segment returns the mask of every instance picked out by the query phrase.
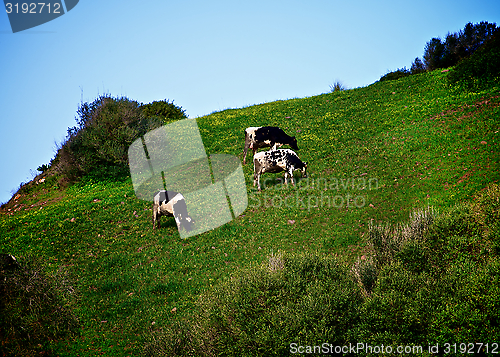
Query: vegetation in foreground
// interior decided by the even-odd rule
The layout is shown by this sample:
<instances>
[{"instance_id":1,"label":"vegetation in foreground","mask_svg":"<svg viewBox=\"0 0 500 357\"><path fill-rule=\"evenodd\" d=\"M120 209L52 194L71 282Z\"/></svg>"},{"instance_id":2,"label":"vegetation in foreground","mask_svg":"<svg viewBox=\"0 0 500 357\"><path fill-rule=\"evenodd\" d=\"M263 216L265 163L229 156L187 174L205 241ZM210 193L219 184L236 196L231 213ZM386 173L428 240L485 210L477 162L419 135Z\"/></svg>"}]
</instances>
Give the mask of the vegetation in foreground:
<instances>
[{"instance_id":1,"label":"vegetation in foreground","mask_svg":"<svg viewBox=\"0 0 500 357\"><path fill-rule=\"evenodd\" d=\"M371 227L368 237L369 251L353 264L344 264L332 257L320 258L316 255L283 253L271 254L262 265L239 271L235 276L202 295L197 304L196 314L187 322L158 335L146 348L148 356L182 355L205 356L260 356L287 356L298 351L301 345L303 353L335 352L339 346L355 345L386 346L385 351L403 346L420 355L431 355L429 346L441 346L432 354L443 353L453 345L458 353L472 350L476 353L490 354L497 349L500 333L500 223L500 185L494 185L477 194L471 202L457 205L440 215L429 209L413 213L407 223L395 226L383 225ZM369 355L369 349L356 347L356 355Z\"/></svg>"},{"instance_id":2,"label":"vegetation in foreground","mask_svg":"<svg viewBox=\"0 0 500 357\"><path fill-rule=\"evenodd\" d=\"M356 89L214 113L197 120L207 153L242 154L244 127L275 124L298 138L300 158L310 163L310 179L299 180L297 187L285 186L270 173L261 193L252 188L252 165L244 166L250 204L244 213L226 225L187 240L180 239L173 220L164 220L161 230L151 231L151 204L135 198L130 179L119 170L91 172L69 186L63 173L48 171L22 187L3 208L0 217L1 253L17 256L20 267L17 272L2 268L2 309L2 349L7 353L32 354L134 356L142 353L215 354L285 354L289 343L315 343L324 338L333 343L360 341L368 343L421 344L454 342L469 338L485 343L498 337L498 286L498 182L500 172L498 143L500 99L497 78L493 76L486 87L465 91L448 83L449 73L438 70ZM409 219L410 228L420 217L430 217L420 233L405 235L408 230L390 228L407 221L413 211L424 212ZM56 330L46 315L64 311ZM50 304L28 305L38 296L51 296ZM22 286L35 286L36 296L27 295ZM89 152L100 147L90 138ZM427 207L434 207L438 214L424 214ZM22 306L41 306L31 310Z\"/></svg>"}]
</instances>

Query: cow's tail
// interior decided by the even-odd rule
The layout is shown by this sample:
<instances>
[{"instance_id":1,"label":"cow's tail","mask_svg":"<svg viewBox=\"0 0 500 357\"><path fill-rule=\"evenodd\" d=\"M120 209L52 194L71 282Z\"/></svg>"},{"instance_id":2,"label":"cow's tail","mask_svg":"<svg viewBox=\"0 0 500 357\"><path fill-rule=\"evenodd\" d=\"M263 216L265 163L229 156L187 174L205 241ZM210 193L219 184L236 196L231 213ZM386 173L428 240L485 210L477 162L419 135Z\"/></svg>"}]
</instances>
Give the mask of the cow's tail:
<instances>
[{"instance_id":1,"label":"cow's tail","mask_svg":"<svg viewBox=\"0 0 500 357\"><path fill-rule=\"evenodd\" d=\"M249 148L253 149L252 144L252 140L251 142L250 137L247 131L245 129L245 145L243 155L243 164L247 163L246 162L246 158L247 154Z\"/></svg>"}]
</instances>

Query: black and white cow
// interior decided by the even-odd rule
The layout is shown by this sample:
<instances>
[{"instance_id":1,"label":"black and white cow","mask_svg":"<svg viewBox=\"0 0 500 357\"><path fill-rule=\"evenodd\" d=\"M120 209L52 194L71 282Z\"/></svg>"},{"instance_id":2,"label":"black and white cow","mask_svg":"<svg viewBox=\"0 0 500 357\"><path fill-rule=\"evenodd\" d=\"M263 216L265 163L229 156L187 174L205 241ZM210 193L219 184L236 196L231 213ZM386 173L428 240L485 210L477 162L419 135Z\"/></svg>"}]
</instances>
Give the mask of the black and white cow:
<instances>
[{"instance_id":1,"label":"black and white cow","mask_svg":"<svg viewBox=\"0 0 500 357\"><path fill-rule=\"evenodd\" d=\"M307 170L307 163L301 161L295 152L289 149L279 149L275 150L263 151L254 154L254 187L257 183L259 192L261 190L260 181L260 175L266 172L275 173L285 171L285 183L288 184L288 177L290 177L293 185L295 185L293 174L294 170L301 170L303 177L307 177L306 168Z\"/></svg>"},{"instance_id":2,"label":"black and white cow","mask_svg":"<svg viewBox=\"0 0 500 357\"><path fill-rule=\"evenodd\" d=\"M254 156L259 148L266 147L270 147L275 150L277 146L281 146L286 144L296 150L298 150L296 138L288 135L281 129L277 127L265 126L267 127L250 127L245 129L245 146L243 156L243 165L246 161L246 156L249 148L253 150Z\"/></svg>"},{"instance_id":3,"label":"black and white cow","mask_svg":"<svg viewBox=\"0 0 500 357\"><path fill-rule=\"evenodd\" d=\"M174 216L179 231L183 227L188 232L193 229L194 222L187 212L187 208L184 196L180 192L161 190L156 192L154 196L153 213L153 229L160 225L159 218L162 216Z\"/></svg>"}]
</instances>

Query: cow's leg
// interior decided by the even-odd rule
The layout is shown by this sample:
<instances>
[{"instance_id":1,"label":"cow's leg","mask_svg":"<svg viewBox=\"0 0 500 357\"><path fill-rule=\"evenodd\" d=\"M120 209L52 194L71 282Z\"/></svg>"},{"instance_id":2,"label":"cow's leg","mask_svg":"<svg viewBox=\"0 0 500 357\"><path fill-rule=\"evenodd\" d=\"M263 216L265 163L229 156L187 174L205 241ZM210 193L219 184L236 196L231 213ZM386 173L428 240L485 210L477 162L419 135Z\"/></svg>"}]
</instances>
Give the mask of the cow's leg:
<instances>
[{"instance_id":1,"label":"cow's leg","mask_svg":"<svg viewBox=\"0 0 500 357\"><path fill-rule=\"evenodd\" d=\"M260 178L260 176L262 172L261 167L257 167L259 168L255 170L255 167L254 170L254 188L257 183L257 187L259 191L261 191Z\"/></svg>"},{"instance_id":2,"label":"cow's leg","mask_svg":"<svg viewBox=\"0 0 500 357\"><path fill-rule=\"evenodd\" d=\"M175 221L179 231L180 229L181 231L182 226L181 225L181 221L179 217L178 216L174 216Z\"/></svg>"},{"instance_id":3,"label":"cow's leg","mask_svg":"<svg viewBox=\"0 0 500 357\"><path fill-rule=\"evenodd\" d=\"M293 178L293 173L292 169L290 169L285 171L285 184L288 184L288 178L290 178L290 180L295 187L294 176Z\"/></svg>"},{"instance_id":4,"label":"cow's leg","mask_svg":"<svg viewBox=\"0 0 500 357\"><path fill-rule=\"evenodd\" d=\"M246 158L249 146L248 147L247 142L245 142L245 146L243 154L243 164L247 163L246 162Z\"/></svg>"},{"instance_id":5,"label":"cow's leg","mask_svg":"<svg viewBox=\"0 0 500 357\"><path fill-rule=\"evenodd\" d=\"M259 161L254 159L254 180L253 187L254 185L254 188L258 181L258 176L260 175L261 171L261 166L259 162Z\"/></svg>"},{"instance_id":6,"label":"cow's leg","mask_svg":"<svg viewBox=\"0 0 500 357\"><path fill-rule=\"evenodd\" d=\"M291 170L287 169L285 171L285 184L288 184L288 181L290 177L290 171Z\"/></svg>"},{"instance_id":7,"label":"cow's leg","mask_svg":"<svg viewBox=\"0 0 500 357\"><path fill-rule=\"evenodd\" d=\"M260 170L258 171L254 174L254 184L253 186L255 187L256 183L259 191L261 190L260 181L260 176L262 172Z\"/></svg>"},{"instance_id":8,"label":"cow's leg","mask_svg":"<svg viewBox=\"0 0 500 357\"><path fill-rule=\"evenodd\" d=\"M153 229L155 229L157 224L157 221L159 217L157 217L158 215L158 206L159 205L155 204L153 206Z\"/></svg>"}]
</instances>

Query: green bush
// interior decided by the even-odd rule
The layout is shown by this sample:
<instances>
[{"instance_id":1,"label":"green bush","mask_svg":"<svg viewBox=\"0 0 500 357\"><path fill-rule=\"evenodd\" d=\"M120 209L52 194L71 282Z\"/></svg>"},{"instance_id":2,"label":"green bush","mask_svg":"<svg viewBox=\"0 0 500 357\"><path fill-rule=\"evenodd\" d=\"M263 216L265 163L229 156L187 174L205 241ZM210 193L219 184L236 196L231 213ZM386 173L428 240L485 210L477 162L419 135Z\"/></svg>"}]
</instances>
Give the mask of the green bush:
<instances>
[{"instance_id":1,"label":"green bush","mask_svg":"<svg viewBox=\"0 0 500 357\"><path fill-rule=\"evenodd\" d=\"M486 243L481 236L482 227L478 223L472 213L470 204L461 204L456 206L446 213L439 216L434 223L430 230L427 240L427 247L432 251L433 259L433 263L445 269L456 260L465 255L470 259L481 260L482 245Z\"/></svg>"},{"instance_id":2,"label":"green bush","mask_svg":"<svg viewBox=\"0 0 500 357\"><path fill-rule=\"evenodd\" d=\"M91 103L82 103L78 109L77 126L68 129L68 135L66 141L60 148L55 158L56 170L73 181L87 175L99 178L121 178L129 175L128 162L128 148L133 141L149 131L159 127L169 121L186 117L184 111L180 108L167 101L162 101L144 105L126 98L114 98L107 96L102 96Z\"/></svg>"},{"instance_id":3,"label":"green bush","mask_svg":"<svg viewBox=\"0 0 500 357\"><path fill-rule=\"evenodd\" d=\"M50 355L48 348L49 344L58 341L77 335L79 324L72 310L75 299L75 293L65 273L61 270L54 274L47 274L38 260L32 257L24 259L18 263L6 254L0 254L0 329L1 349L7 356L23 356Z\"/></svg>"},{"instance_id":4,"label":"green bush","mask_svg":"<svg viewBox=\"0 0 500 357\"><path fill-rule=\"evenodd\" d=\"M500 256L500 185L491 185L485 190L481 191L474 202L471 213L475 217L475 221L482 226L484 240L490 245L492 252L498 256Z\"/></svg>"},{"instance_id":5,"label":"green bush","mask_svg":"<svg viewBox=\"0 0 500 357\"><path fill-rule=\"evenodd\" d=\"M371 225L368 237L369 252L354 263L350 271L333 259L310 256L295 256L271 255L266 264L256 269L241 271L230 280L218 285L200 297L197 315L155 337L146 349L146 355L246 356L290 355L292 342L302 346L320 346L324 341L338 346L361 343L372 346L408 346L415 356L425 354L429 345L440 344L442 355L445 343L491 343L500 341L500 257L497 249L500 235L500 186L494 184L476 195L471 202L461 204L439 215L432 209L418 210L412 213L407 223L392 227L388 225ZM369 350L359 350L357 355L370 355Z\"/></svg>"},{"instance_id":6,"label":"green bush","mask_svg":"<svg viewBox=\"0 0 500 357\"><path fill-rule=\"evenodd\" d=\"M362 306L359 323L352 338L373 345L420 345L471 342L493 343L500 339L500 320L498 313L500 306L500 262L498 252L495 248L500 226L492 222L499 221L500 189L498 185L491 185L488 189L477 195L472 203L462 204L445 213L430 219L425 215L415 215L406 227L417 234L410 235L411 239L402 239L404 230L374 227L371 236L387 244L374 244L374 255L386 253L378 262L382 262L372 291Z\"/></svg>"},{"instance_id":7,"label":"green bush","mask_svg":"<svg viewBox=\"0 0 500 357\"><path fill-rule=\"evenodd\" d=\"M416 274L406 268L403 262L395 261L383 268L380 272L375 286L371 295L362 306L361 313L361 319L354 336L356 340L373 345L383 345L420 344L427 341L425 335L429 325L429 318L439 300L434 292L437 285L428 273Z\"/></svg>"},{"instance_id":8,"label":"green bush","mask_svg":"<svg viewBox=\"0 0 500 357\"><path fill-rule=\"evenodd\" d=\"M362 318L357 331L357 339L373 345L381 344L404 345L414 344L425 345L432 343L460 343L466 341L479 341L486 343L496 342L500 336L498 310L500 306L499 261L494 260L487 264L467 259L464 255L452 263L449 267L442 271L438 269L428 272L415 272L403 262L399 260L385 267L379 275L377 284L371 296L363 305L361 314Z\"/></svg>"},{"instance_id":9,"label":"green bush","mask_svg":"<svg viewBox=\"0 0 500 357\"><path fill-rule=\"evenodd\" d=\"M333 93L343 91L347 89L342 83L342 82L338 80L331 84L330 87L330 92Z\"/></svg>"},{"instance_id":10,"label":"green bush","mask_svg":"<svg viewBox=\"0 0 500 357\"><path fill-rule=\"evenodd\" d=\"M376 282L377 278L377 270L375 264L372 259L367 258L363 256L363 259L358 259L353 266L352 271L354 276L357 280L359 285L362 290L364 296L366 297L370 295Z\"/></svg>"},{"instance_id":11,"label":"green bush","mask_svg":"<svg viewBox=\"0 0 500 357\"><path fill-rule=\"evenodd\" d=\"M201 297L199 304L200 315L194 317L190 328L181 329L150 344L147 349L149 355L185 355L190 353L194 355L255 356L268 355L289 356L292 342L304 346L314 346L326 342L336 345L348 344L347 334L355 325L359 317L357 312L361 302L360 291L346 269L333 259L322 259L309 255L307 256L271 256L267 265L243 273L220 285ZM175 342L169 348L165 341ZM185 348L180 348L182 342Z\"/></svg>"},{"instance_id":12,"label":"green bush","mask_svg":"<svg viewBox=\"0 0 500 357\"><path fill-rule=\"evenodd\" d=\"M471 56L458 63L450 72L448 76L449 84L458 86L468 90L477 90L500 84L500 27L493 34L489 40Z\"/></svg>"},{"instance_id":13,"label":"green bush","mask_svg":"<svg viewBox=\"0 0 500 357\"><path fill-rule=\"evenodd\" d=\"M41 172L42 173L43 173L49 170L50 169L50 165L44 164L40 165L37 169L37 171Z\"/></svg>"},{"instance_id":14,"label":"green bush","mask_svg":"<svg viewBox=\"0 0 500 357\"><path fill-rule=\"evenodd\" d=\"M404 67L393 71L389 72L381 77L379 81L396 80L410 75L411 74L409 70Z\"/></svg>"},{"instance_id":15,"label":"green bush","mask_svg":"<svg viewBox=\"0 0 500 357\"><path fill-rule=\"evenodd\" d=\"M141 105L142 113L145 117L158 117L165 120L166 122L176 120L183 119L187 117L184 110L178 106L174 105L173 101L169 103L168 99L160 101L154 101L150 103Z\"/></svg>"},{"instance_id":16,"label":"green bush","mask_svg":"<svg viewBox=\"0 0 500 357\"><path fill-rule=\"evenodd\" d=\"M494 260L486 264L471 260L463 256L452 264L441 277L437 292L441 292L438 297L440 302L435 310L427 333L428 339L440 344L447 343L460 343L466 341L474 341L486 343L498 342L500 335L500 318L498 314L500 310L500 265L498 260Z\"/></svg>"},{"instance_id":17,"label":"green bush","mask_svg":"<svg viewBox=\"0 0 500 357\"><path fill-rule=\"evenodd\" d=\"M405 243L401 248L395 255L396 260L401 262L408 270L414 273L421 273L428 270L430 268L428 264L429 260L429 250L425 245L417 241L413 240Z\"/></svg>"}]
</instances>

